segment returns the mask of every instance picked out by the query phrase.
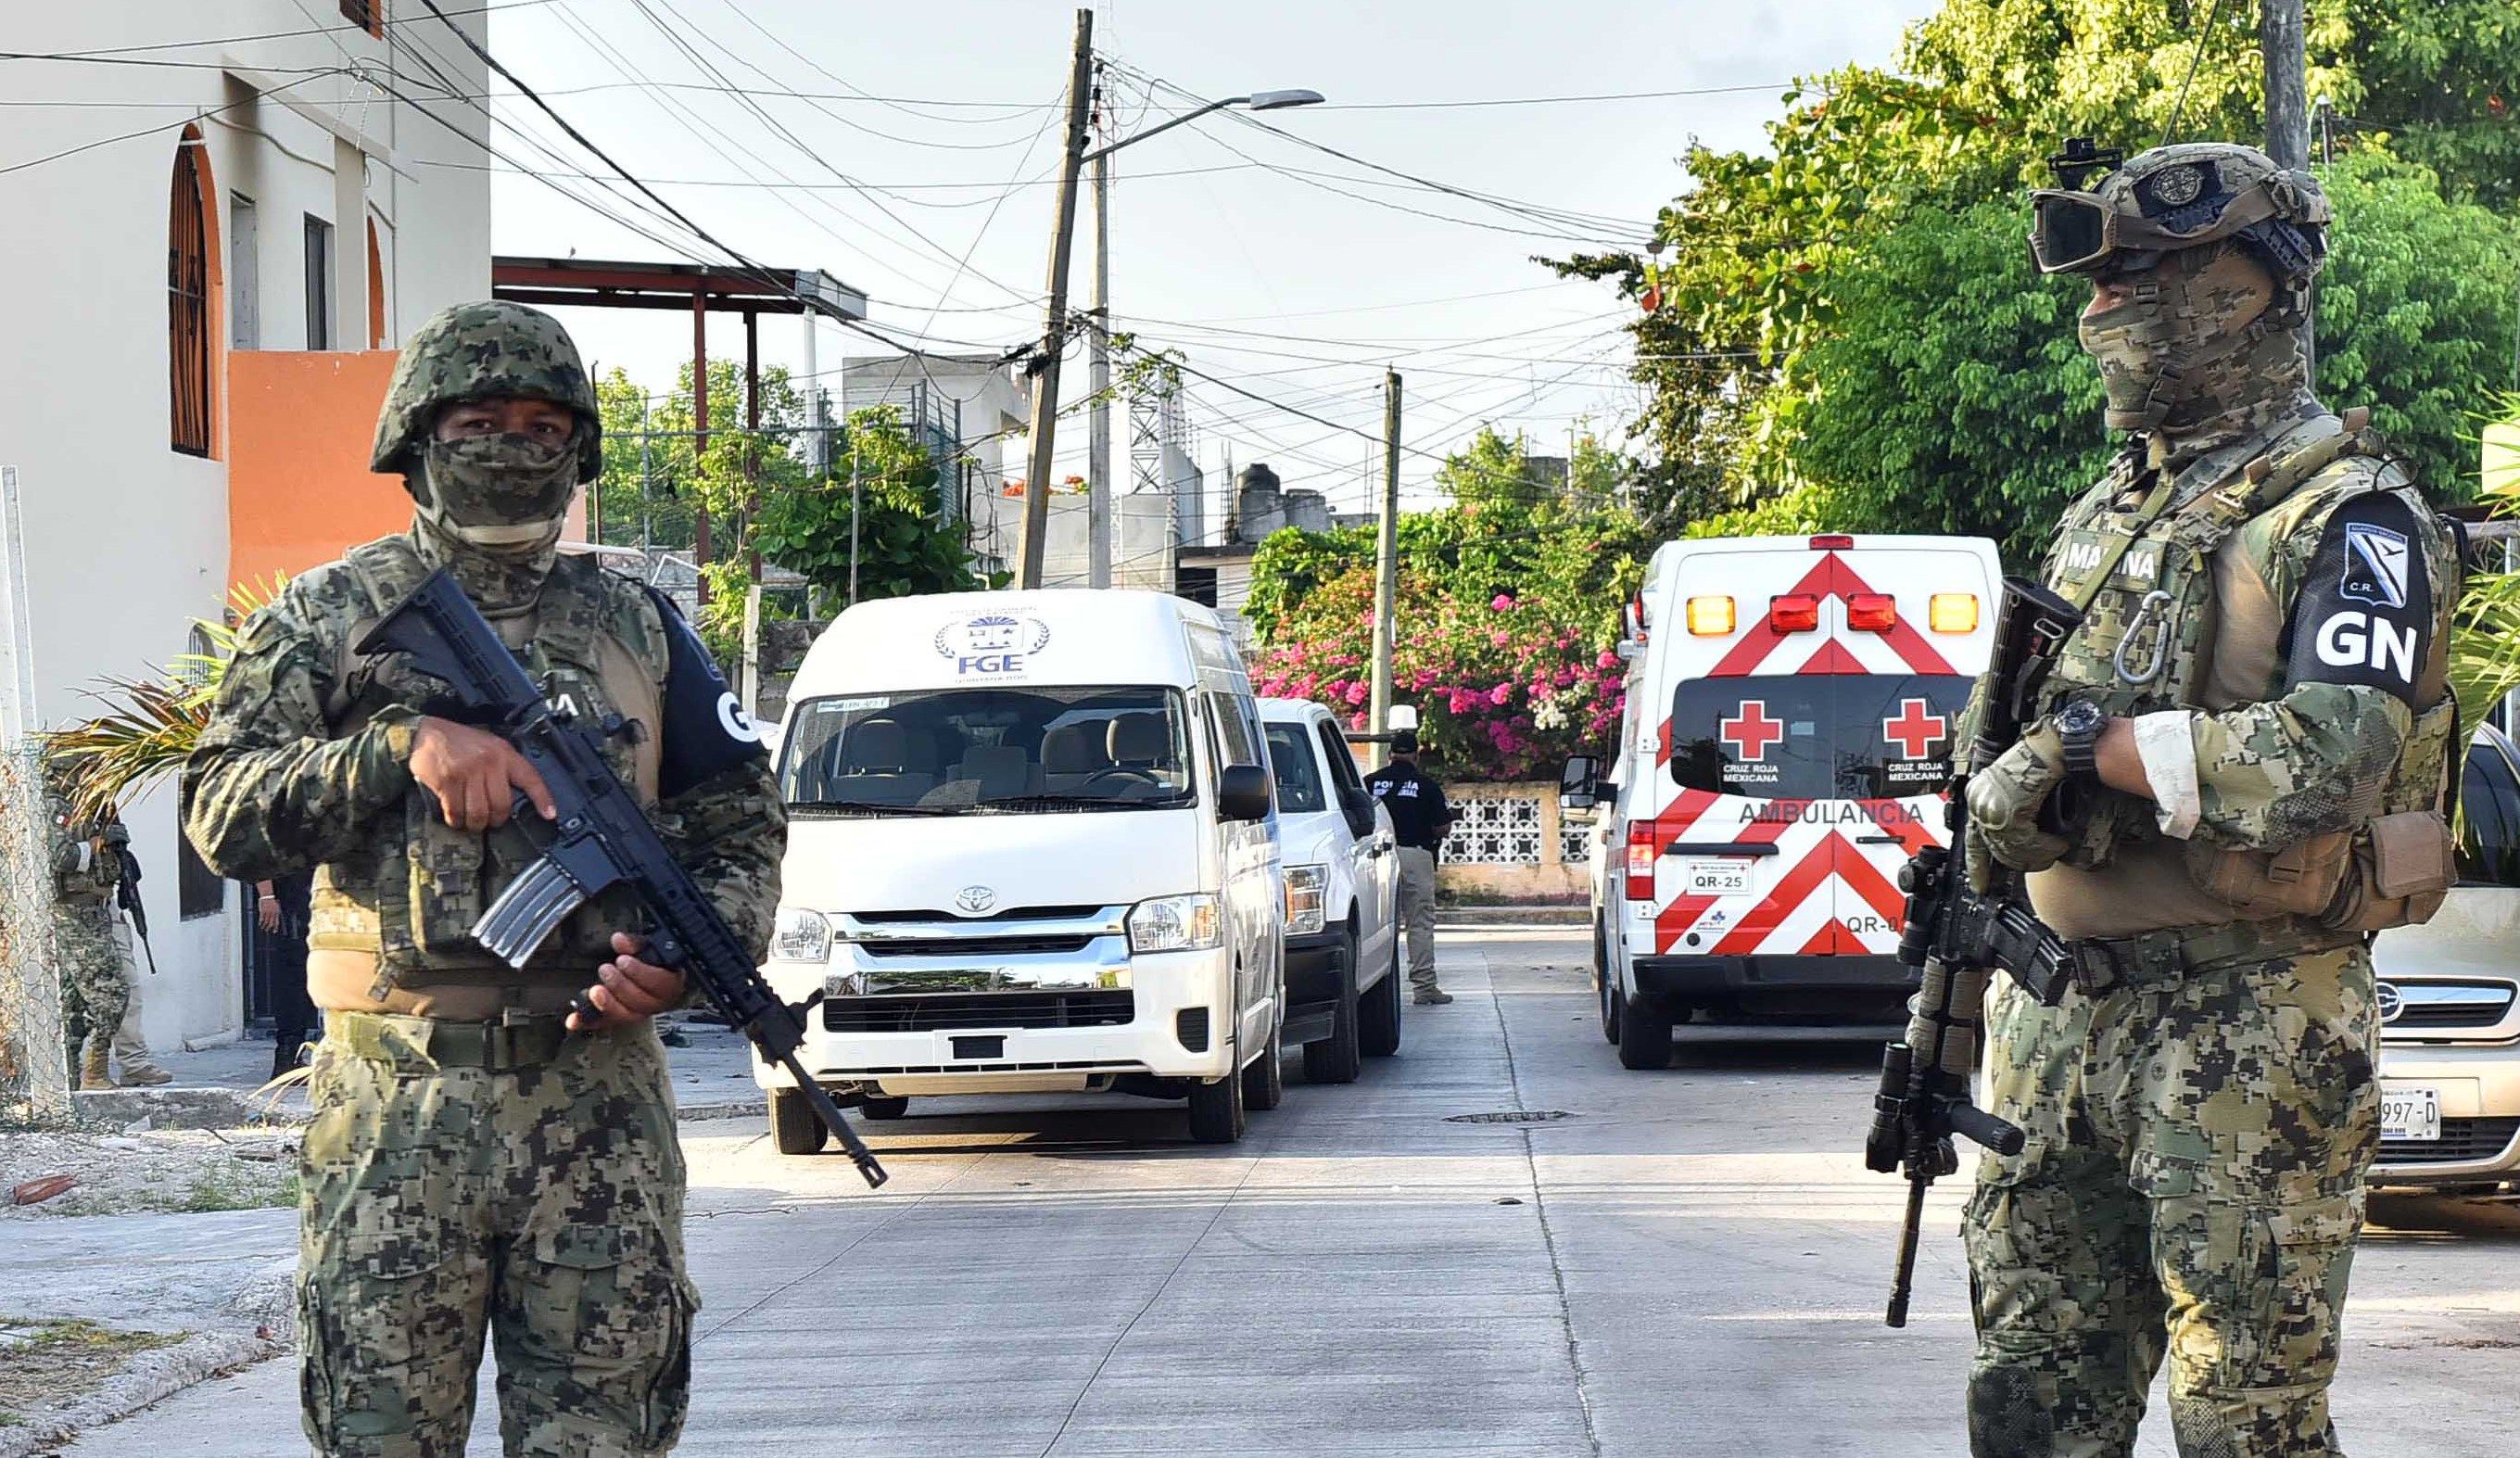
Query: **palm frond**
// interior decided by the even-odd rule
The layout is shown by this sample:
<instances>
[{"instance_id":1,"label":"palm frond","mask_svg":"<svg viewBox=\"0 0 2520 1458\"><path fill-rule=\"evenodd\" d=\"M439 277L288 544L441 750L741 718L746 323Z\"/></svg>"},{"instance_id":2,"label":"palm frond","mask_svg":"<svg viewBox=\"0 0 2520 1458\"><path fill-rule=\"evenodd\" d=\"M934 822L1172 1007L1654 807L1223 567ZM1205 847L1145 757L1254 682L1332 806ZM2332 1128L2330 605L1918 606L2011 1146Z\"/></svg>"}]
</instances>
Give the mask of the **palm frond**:
<instances>
[{"instance_id":1,"label":"palm frond","mask_svg":"<svg viewBox=\"0 0 2520 1458\"><path fill-rule=\"evenodd\" d=\"M237 626L276 599L288 580L284 577L237 584L228 595L228 612L221 620L195 619L208 652L179 654L149 680L107 676L82 694L103 706L104 712L52 733L47 740L45 756L66 770L74 814L100 818L178 769L197 745L237 647Z\"/></svg>"}]
</instances>

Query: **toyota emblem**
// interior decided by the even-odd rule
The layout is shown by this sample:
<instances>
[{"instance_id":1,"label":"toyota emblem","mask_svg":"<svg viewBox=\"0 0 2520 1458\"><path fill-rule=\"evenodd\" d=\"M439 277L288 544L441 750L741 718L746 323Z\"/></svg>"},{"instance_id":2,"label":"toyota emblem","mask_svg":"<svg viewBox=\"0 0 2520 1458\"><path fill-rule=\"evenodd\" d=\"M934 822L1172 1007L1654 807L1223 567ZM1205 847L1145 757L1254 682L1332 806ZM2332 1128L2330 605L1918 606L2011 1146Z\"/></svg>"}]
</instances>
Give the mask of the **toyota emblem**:
<instances>
[{"instance_id":1,"label":"toyota emblem","mask_svg":"<svg viewBox=\"0 0 2520 1458\"><path fill-rule=\"evenodd\" d=\"M965 888L956 893L954 900L956 908L967 915L977 915L987 912L995 905L996 894L992 888L975 885Z\"/></svg>"},{"instance_id":2,"label":"toyota emblem","mask_svg":"<svg viewBox=\"0 0 2520 1458\"><path fill-rule=\"evenodd\" d=\"M2406 1001L2401 989L2394 983L2382 981L2375 984L2375 1002L2384 1025L2396 1022L2405 1011Z\"/></svg>"}]
</instances>

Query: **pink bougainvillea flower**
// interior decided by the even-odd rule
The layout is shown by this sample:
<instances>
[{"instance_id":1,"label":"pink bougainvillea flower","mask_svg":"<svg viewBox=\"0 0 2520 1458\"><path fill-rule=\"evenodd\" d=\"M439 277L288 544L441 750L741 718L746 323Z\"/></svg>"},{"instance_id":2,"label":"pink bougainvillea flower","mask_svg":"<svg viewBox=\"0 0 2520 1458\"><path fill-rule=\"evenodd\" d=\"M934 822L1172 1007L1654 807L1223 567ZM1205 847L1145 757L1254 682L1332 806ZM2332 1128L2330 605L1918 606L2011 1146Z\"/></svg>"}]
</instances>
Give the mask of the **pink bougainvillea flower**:
<instances>
[{"instance_id":1,"label":"pink bougainvillea flower","mask_svg":"<svg viewBox=\"0 0 2520 1458\"><path fill-rule=\"evenodd\" d=\"M1513 686L1509 683L1499 683L1488 691L1487 698L1491 705L1501 706L1509 702Z\"/></svg>"},{"instance_id":2,"label":"pink bougainvillea flower","mask_svg":"<svg viewBox=\"0 0 2520 1458\"><path fill-rule=\"evenodd\" d=\"M1345 696L1350 706L1366 704L1370 696L1370 685L1363 682L1350 682L1347 687Z\"/></svg>"},{"instance_id":3,"label":"pink bougainvillea flower","mask_svg":"<svg viewBox=\"0 0 2520 1458\"><path fill-rule=\"evenodd\" d=\"M1494 598L1490 604L1492 611L1503 612L1508 611L1515 606L1514 600L1511 596L1500 593Z\"/></svg>"}]
</instances>

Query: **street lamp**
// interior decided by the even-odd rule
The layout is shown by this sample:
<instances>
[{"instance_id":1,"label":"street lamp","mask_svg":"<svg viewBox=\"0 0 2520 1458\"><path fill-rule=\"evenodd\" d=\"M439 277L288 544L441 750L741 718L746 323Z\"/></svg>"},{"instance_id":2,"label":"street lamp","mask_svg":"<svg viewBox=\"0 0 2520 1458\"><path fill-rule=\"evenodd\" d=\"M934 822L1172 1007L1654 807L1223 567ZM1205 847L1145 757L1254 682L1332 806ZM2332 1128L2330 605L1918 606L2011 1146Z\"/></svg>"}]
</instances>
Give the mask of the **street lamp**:
<instances>
[{"instance_id":1,"label":"street lamp","mask_svg":"<svg viewBox=\"0 0 2520 1458\"><path fill-rule=\"evenodd\" d=\"M1089 384L1093 401L1089 425L1088 501L1089 520L1088 584L1098 589L1112 586L1113 500L1109 357L1108 275L1109 154L1223 109L1241 106L1258 113L1322 103L1324 96L1308 89L1281 89L1210 102L1141 132L1087 153L1085 159L1091 166L1095 211L1095 255L1089 340Z\"/></svg>"},{"instance_id":2,"label":"street lamp","mask_svg":"<svg viewBox=\"0 0 2520 1458\"><path fill-rule=\"evenodd\" d=\"M1111 585L1111 514L1108 317L1108 158L1111 153L1224 109L1239 106L1255 112L1274 111L1321 103L1320 92L1282 88L1208 102L1141 132L1095 149L1070 152L1082 163L1091 163L1095 207L1095 257L1089 332L1089 366L1092 400L1089 439L1089 585L1099 588ZM1062 208L1061 232L1054 237L1054 261L1046 356L1036 384L1017 587L1039 587L1048 523L1048 488L1052 477L1057 414L1058 357L1065 324L1064 292L1065 228L1073 213ZM1080 72L1091 13L1080 12ZM1082 117L1081 98L1071 97L1071 119Z\"/></svg>"}]
</instances>

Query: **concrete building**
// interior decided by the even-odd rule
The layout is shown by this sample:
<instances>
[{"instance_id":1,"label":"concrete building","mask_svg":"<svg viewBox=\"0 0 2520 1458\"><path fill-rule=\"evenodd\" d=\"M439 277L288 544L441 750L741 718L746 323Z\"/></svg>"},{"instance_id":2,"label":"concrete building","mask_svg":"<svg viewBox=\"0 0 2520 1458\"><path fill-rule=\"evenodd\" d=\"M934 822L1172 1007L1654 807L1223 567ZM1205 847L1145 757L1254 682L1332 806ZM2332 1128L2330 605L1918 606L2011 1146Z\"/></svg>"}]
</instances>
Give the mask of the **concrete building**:
<instances>
[{"instance_id":1,"label":"concrete building","mask_svg":"<svg viewBox=\"0 0 2520 1458\"><path fill-rule=\"evenodd\" d=\"M439 306L489 294L489 181L484 151L395 96L486 91L484 67L426 10L360 0L116 0L111 4L11 5L7 28L13 51L93 58L0 61L0 269L10 281L7 352L0 354L0 466L14 484L17 516L1 538L0 741L92 713L81 692L106 676L144 676L189 648L192 619L216 616L238 576L308 565L409 516L398 482L365 473L366 448L395 342ZM160 1048L233 1034L244 1019L237 897L179 846L171 786L125 808L145 881L159 976L142 979L146 1033ZM430 110L479 134L479 113L440 99ZM487 16L467 5L454 23L484 38Z\"/></svg>"},{"instance_id":2,"label":"concrete building","mask_svg":"<svg viewBox=\"0 0 2520 1458\"><path fill-rule=\"evenodd\" d=\"M900 408L907 426L951 432L963 448L965 468L958 480L940 482L951 512L963 516L966 502L1000 494L1012 462L1021 463L1026 437L1031 389L1018 365L1001 362L997 356L923 353L849 359L841 367L840 409L848 413L878 404Z\"/></svg>"}]
</instances>

